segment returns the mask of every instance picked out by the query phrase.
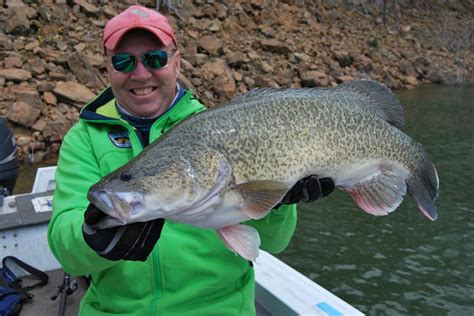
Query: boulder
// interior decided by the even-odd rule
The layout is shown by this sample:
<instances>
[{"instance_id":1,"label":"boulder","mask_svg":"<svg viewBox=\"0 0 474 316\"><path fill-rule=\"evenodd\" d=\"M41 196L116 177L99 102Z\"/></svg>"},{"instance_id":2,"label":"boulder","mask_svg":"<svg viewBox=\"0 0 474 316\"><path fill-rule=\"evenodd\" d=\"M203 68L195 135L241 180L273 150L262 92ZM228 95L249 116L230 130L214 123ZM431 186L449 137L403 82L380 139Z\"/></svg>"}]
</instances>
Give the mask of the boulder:
<instances>
[{"instance_id":1,"label":"boulder","mask_svg":"<svg viewBox=\"0 0 474 316\"><path fill-rule=\"evenodd\" d=\"M86 103L90 101L95 98L96 94L86 86L79 83L71 82L58 82L56 86L53 90L54 94L58 97L58 99L66 103L74 105L80 108Z\"/></svg>"},{"instance_id":2,"label":"boulder","mask_svg":"<svg viewBox=\"0 0 474 316\"><path fill-rule=\"evenodd\" d=\"M14 82L18 82L27 81L27 80L32 78L32 75L30 71L25 70L21 69L10 68L8 69L0 69L0 77Z\"/></svg>"},{"instance_id":3,"label":"boulder","mask_svg":"<svg viewBox=\"0 0 474 316\"><path fill-rule=\"evenodd\" d=\"M6 115L9 120L16 123L27 127L31 127L39 116L40 114L40 109L28 103L20 101L16 101L18 102L14 102L8 110Z\"/></svg>"}]
</instances>

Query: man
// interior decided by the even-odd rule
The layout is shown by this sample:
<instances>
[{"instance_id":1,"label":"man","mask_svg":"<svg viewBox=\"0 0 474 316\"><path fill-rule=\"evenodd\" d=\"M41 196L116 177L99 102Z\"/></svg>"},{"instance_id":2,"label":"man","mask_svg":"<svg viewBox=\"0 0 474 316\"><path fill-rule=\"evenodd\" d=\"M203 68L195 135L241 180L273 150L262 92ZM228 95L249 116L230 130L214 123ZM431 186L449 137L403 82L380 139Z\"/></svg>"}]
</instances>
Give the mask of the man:
<instances>
[{"instance_id":1,"label":"man","mask_svg":"<svg viewBox=\"0 0 474 316\"><path fill-rule=\"evenodd\" d=\"M228 250L214 231L157 219L152 221L94 231L91 226L105 215L87 200L86 195L90 186L140 153L145 146L165 133L174 125L192 114L205 110L204 106L179 84L177 79L180 69L180 56L173 31L166 18L155 11L139 6L132 6L106 23L103 40L108 75L111 85L81 111L80 120L67 134L61 148L56 177L57 186L53 201L54 209L48 232L50 249L69 274L90 276L91 283L81 303L80 315L254 315L254 276L252 264ZM330 193L335 188L331 179L319 180L315 177L309 177L297 183L280 205L265 218L247 223L257 229L261 238L261 248L271 252L280 252L288 245L296 225L296 205L285 205L302 200L313 200Z\"/></svg>"}]
</instances>

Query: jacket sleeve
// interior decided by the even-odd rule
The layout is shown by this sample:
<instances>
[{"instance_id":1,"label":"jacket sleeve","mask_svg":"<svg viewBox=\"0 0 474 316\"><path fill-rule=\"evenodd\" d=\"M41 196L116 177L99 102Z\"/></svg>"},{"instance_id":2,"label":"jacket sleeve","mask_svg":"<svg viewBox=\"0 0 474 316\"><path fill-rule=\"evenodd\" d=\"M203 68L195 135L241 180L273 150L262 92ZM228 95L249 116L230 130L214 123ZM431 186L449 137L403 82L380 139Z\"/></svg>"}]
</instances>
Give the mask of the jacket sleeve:
<instances>
[{"instance_id":1,"label":"jacket sleeve","mask_svg":"<svg viewBox=\"0 0 474 316\"><path fill-rule=\"evenodd\" d=\"M271 253L278 253L283 251L288 245L293 235L296 228L297 219L296 204L292 205L283 205L277 209L273 209L267 216L259 220L255 220L247 221L245 224L256 228L259 233L261 241L261 245L260 248Z\"/></svg>"},{"instance_id":2,"label":"jacket sleeve","mask_svg":"<svg viewBox=\"0 0 474 316\"><path fill-rule=\"evenodd\" d=\"M88 275L114 265L115 262L104 259L98 255L85 243L82 233L83 216L88 205L87 194L89 187L101 179L98 163L91 146L90 137L86 130L85 126L79 123L74 126L65 137L61 147L55 178L57 183L53 198L53 213L48 229L48 240L50 248L53 254L60 263L65 271L73 275Z\"/></svg>"}]
</instances>

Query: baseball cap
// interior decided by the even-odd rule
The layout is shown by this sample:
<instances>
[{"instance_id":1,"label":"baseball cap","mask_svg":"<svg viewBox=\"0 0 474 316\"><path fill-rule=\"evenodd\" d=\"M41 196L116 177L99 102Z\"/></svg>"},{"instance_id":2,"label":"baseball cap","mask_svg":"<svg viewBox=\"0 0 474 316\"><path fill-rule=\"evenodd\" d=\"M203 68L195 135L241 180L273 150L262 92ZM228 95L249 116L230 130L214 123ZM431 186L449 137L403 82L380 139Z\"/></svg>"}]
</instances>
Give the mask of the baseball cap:
<instances>
[{"instance_id":1,"label":"baseball cap","mask_svg":"<svg viewBox=\"0 0 474 316\"><path fill-rule=\"evenodd\" d=\"M114 50L120 41L124 34L133 29L144 29L149 31L155 35L166 47L172 42L177 46L176 39L172 28L168 20L165 16L154 10L138 5L133 5L128 8L107 22L104 28L103 41L103 45L108 49Z\"/></svg>"}]
</instances>

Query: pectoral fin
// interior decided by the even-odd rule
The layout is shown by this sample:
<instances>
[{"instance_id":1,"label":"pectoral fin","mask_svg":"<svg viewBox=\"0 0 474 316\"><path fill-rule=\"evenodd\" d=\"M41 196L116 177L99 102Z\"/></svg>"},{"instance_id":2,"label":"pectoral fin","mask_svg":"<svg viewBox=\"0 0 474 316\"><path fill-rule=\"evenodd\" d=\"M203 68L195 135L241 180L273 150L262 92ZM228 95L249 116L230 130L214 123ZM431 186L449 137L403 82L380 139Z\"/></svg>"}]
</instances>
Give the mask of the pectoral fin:
<instances>
[{"instance_id":1,"label":"pectoral fin","mask_svg":"<svg viewBox=\"0 0 474 316\"><path fill-rule=\"evenodd\" d=\"M252 181L240 184L233 189L242 199L243 204L242 211L248 216L253 219L259 219L265 217L270 212L271 208L280 202L288 190L289 189L287 184L283 182L270 180L265 180L263 181Z\"/></svg>"},{"instance_id":2,"label":"pectoral fin","mask_svg":"<svg viewBox=\"0 0 474 316\"><path fill-rule=\"evenodd\" d=\"M237 253L247 260L251 261L255 261L258 255L260 243L260 238L257 230L250 226L246 225L237 224L217 229L218 235L224 242L229 249Z\"/></svg>"},{"instance_id":3,"label":"pectoral fin","mask_svg":"<svg viewBox=\"0 0 474 316\"><path fill-rule=\"evenodd\" d=\"M359 207L368 213L378 216L385 215L395 210L402 202L407 191L407 187L405 181L405 175L400 171L395 170L379 169L373 174L360 180L352 186L344 188L352 197Z\"/></svg>"}]
</instances>

